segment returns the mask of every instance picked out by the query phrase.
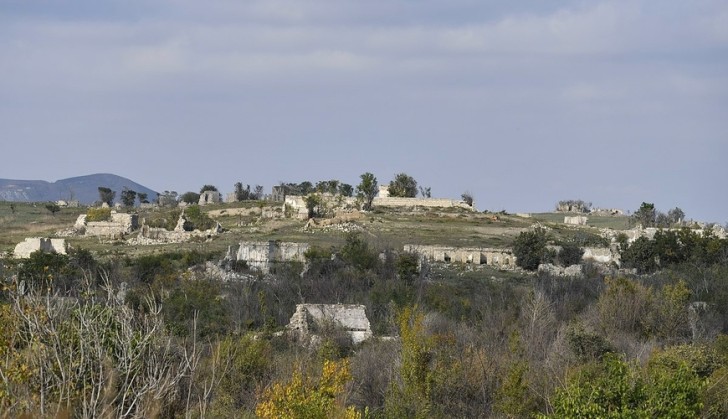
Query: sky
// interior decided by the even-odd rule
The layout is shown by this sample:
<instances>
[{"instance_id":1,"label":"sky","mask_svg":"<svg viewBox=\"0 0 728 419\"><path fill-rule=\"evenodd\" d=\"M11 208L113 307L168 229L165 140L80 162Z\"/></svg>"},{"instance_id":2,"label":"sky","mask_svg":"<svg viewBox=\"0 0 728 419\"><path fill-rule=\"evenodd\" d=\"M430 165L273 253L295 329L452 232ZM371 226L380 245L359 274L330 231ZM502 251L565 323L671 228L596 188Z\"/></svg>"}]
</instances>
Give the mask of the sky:
<instances>
[{"instance_id":1,"label":"sky","mask_svg":"<svg viewBox=\"0 0 728 419\"><path fill-rule=\"evenodd\" d=\"M279 183L337 179L356 186L362 173L373 172L381 185L406 172L438 197L458 199L463 192L471 193L479 210L518 212L551 211L558 200L583 199L598 207L635 211L645 200L664 212L678 206L692 219L728 223L728 3L724 0L503 1L469 0L0 0L0 178L54 180L96 173L115 173L157 190L194 191L209 183L228 193L236 182L269 187Z\"/></svg>"}]
</instances>

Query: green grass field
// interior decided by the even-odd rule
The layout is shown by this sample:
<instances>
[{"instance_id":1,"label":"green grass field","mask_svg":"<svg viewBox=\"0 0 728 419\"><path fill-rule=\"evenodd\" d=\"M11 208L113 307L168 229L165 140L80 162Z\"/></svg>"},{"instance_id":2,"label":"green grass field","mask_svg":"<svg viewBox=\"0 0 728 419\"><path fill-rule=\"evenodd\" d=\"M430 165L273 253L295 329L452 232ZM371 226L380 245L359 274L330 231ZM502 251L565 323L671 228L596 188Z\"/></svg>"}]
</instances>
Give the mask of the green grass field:
<instances>
[{"instance_id":1,"label":"green grass field","mask_svg":"<svg viewBox=\"0 0 728 419\"><path fill-rule=\"evenodd\" d=\"M587 225L589 227L604 228L609 228L617 230L623 230L631 228L629 221L629 217L625 216L598 216L585 214L588 218ZM563 213L552 213L537 213L531 214L533 219L554 224L563 224L565 216L573 216L579 214Z\"/></svg>"}]
</instances>

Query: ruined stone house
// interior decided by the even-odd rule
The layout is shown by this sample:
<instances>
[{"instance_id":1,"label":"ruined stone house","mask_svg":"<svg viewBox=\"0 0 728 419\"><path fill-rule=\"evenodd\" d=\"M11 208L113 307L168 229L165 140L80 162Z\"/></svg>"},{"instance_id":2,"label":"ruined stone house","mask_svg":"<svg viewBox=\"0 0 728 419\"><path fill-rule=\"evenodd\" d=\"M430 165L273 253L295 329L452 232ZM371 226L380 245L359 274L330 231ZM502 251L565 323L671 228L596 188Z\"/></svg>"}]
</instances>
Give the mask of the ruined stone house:
<instances>
[{"instance_id":1,"label":"ruined stone house","mask_svg":"<svg viewBox=\"0 0 728 419\"><path fill-rule=\"evenodd\" d=\"M191 225L188 221L183 210L173 231L169 231L164 228L154 228L146 224L142 224L140 236L149 244L154 242L161 243L179 243L186 242L192 239L197 238L207 239L222 233L223 229L221 225L216 222L214 227L210 229L202 231L197 229L192 229Z\"/></svg>"},{"instance_id":2,"label":"ruined stone house","mask_svg":"<svg viewBox=\"0 0 728 419\"><path fill-rule=\"evenodd\" d=\"M365 305L341 304L298 304L287 326L288 331L297 339L302 342L310 342L316 338L319 332L329 327L339 328L348 333L354 344L359 344L373 336L365 310Z\"/></svg>"},{"instance_id":3,"label":"ruined stone house","mask_svg":"<svg viewBox=\"0 0 728 419\"><path fill-rule=\"evenodd\" d=\"M65 239L32 237L33 238L27 238L22 242L16 245L14 249L13 256L16 258L29 258L31 254L37 251L41 251L47 253L67 254L67 248Z\"/></svg>"},{"instance_id":4,"label":"ruined stone house","mask_svg":"<svg viewBox=\"0 0 728 419\"><path fill-rule=\"evenodd\" d=\"M84 234L89 236L112 237L119 237L132 232L139 228L138 215L136 214L119 213L115 211L111 211L110 221L86 221L86 214L80 215L75 223L74 228L78 233Z\"/></svg>"},{"instance_id":5,"label":"ruined stone house","mask_svg":"<svg viewBox=\"0 0 728 419\"><path fill-rule=\"evenodd\" d=\"M272 241L263 241L261 242L242 242L237 246L230 246L225 259L229 261L245 261L249 268L255 269L265 273L270 272L271 267L277 263L290 262L304 262L305 258L304 254L309 247L308 243L299 243Z\"/></svg>"},{"instance_id":6,"label":"ruined stone house","mask_svg":"<svg viewBox=\"0 0 728 419\"><path fill-rule=\"evenodd\" d=\"M213 204L218 204L222 203L222 197L219 191L206 190L200 194L200 197L198 203L201 206Z\"/></svg>"}]
</instances>

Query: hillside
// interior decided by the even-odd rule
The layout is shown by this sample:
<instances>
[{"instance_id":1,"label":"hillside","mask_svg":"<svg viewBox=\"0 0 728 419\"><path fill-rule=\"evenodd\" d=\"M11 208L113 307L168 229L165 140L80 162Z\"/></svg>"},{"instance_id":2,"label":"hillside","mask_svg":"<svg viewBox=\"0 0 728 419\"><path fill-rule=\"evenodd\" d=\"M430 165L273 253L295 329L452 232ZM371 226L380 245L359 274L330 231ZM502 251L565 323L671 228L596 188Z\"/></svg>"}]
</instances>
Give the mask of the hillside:
<instances>
[{"instance_id":1,"label":"hillside","mask_svg":"<svg viewBox=\"0 0 728 419\"><path fill-rule=\"evenodd\" d=\"M292 397L321 389L327 412L294 417L344 417L333 410L347 408L351 417L426 417L580 417L586 409L601 409L604 389L618 388L643 417L728 417L728 237L694 227L664 230L633 228L627 216L590 215L586 225L566 225L564 213L523 214L477 212L463 208L375 206L371 211L341 211L316 219L298 218L290 205L271 201L245 201L204 206L119 208L115 214L122 220L136 215L144 227L119 233L91 228L73 233L78 215L101 212L77 206L51 212L45 204L0 202L0 335L0 370L23 374L0 397L0 417L26 411L48 411L66 402L53 393L40 402L25 395L42 392L36 376L58 368L51 385L87 391L71 397L78 403L103 392L135 396L140 417L153 417L160 405L175 418L191 411L212 411L214 417L280 417ZM28 237L49 237L66 240L68 254L32 253L25 260L5 256ZM126 404L114 399L94 411L111 410L122 417ZM545 269L512 266L534 257L552 267ZM147 388L158 388L160 396L151 403L142 398ZM126 387L118 387L114 377L134 377ZM569 392L600 398L571 401ZM177 230L182 210L188 230ZM620 252L620 260L612 259L612 248ZM593 417L607 417L604 409Z\"/></svg>"},{"instance_id":2,"label":"hillside","mask_svg":"<svg viewBox=\"0 0 728 419\"><path fill-rule=\"evenodd\" d=\"M120 193L125 187L138 192L146 193L151 200L156 196L157 192L126 178L112 174L93 174L89 175L62 179L55 182L49 182L41 180L24 180L0 179L0 200L15 202L36 202L66 200L77 200L83 204L91 204L99 199L98 186L107 187L117 192L116 198L119 199Z\"/></svg>"}]
</instances>

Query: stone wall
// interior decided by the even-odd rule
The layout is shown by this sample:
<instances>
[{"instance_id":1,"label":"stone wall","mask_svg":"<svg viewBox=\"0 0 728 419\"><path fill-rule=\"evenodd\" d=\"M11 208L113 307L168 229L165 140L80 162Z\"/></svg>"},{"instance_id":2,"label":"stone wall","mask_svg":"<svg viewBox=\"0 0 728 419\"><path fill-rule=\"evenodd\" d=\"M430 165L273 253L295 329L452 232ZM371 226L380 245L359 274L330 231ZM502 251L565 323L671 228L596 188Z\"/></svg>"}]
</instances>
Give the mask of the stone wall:
<instances>
[{"instance_id":1,"label":"stone wall","mask_svg":"<svg viewBox=\"0 0 728 419\"><path fill-rule=\"evenodd\" d=\"M619 264L620 260L619 253L614 250L610 248L601 248L585 247L583 256L582 255L582 260L587 261L591 261L599 263L608 264L614 262Z\"/></svg>"},{"instance_id":2,"label":"stone wall","mask_svg":"<svg viewBox=\"0 0 728 419\"><path fill-rule=\"evenodd\" d=\"M288 207L292 211L291 215L295 218L304 219L308 218L308 211L306 207L305 201L305 197L293 195L289 195L284 197L284 211Z\"/></svg>"},{"instance_id":3,"label":"stone wall","mask_svg":"<svg viewBox=\"0 0 728 419\"><path fill-rule=\"evenodd\" d=\"M638 227L628 230L601 229L601 236L615 242L620 234L624 234L627 238L628 243L631 243L635 241L639 238L644 237L650 240L654 239L655 234L659 231L670 231L677 232L681 231L681 228L664 229L651 227L645 228L638 226ZM691 231L701 236L708 232L718 238L723 239L728 238L728 232L721 225L715 225L708 229L692 229Z\"/></svg>"},{"instance_id":4,"label":"stone wall","mask_svg":"<svg viewBox=\"0 0 728 419\"><path fill-rule=\"evenodd\" d=\"M557 266L552 264L539 264L538 269L538 273L547 273L554 276L575 277L582 275L582 265L573 265L566 267Z\"/></svg>"},{"instance_id":5,"label":"stone wall","mask_svg":"<svg viewBox=\"0 0 728 419\"><path fill-rule=\"evenodd\" d=\"M201 206L211 204L218 204L222 203L222 198L220 192L216 191L208 191L201 192L198 204Z\"/></svg>"},{"instance_id":6,"label":"stone wall","mask_svg":"<svg viewBox=\"0 0 728 419\"><path fill-rule=\"evenodd\" d=\"M288 207L292 212L291 217L302 219L308 219L308 209L306 205L305 196L289 195L284 198L284 210ZM323 194L321 195L324 205L333 210L340 208L354 208L357 206L357 202L356 198L337 195Z\"/></svg>"},{"instance_id":7,"label":"stone wall","mask_svg":"<svg viewBox=\"0 0 728 419\"><path fill-rule=\"evenodd\" d=\"M439 208L462 208L470 211L474 211L474 208L463 201L437 198L411 198L389 197L375 197L372 204L375 207L379 206L388 207L416 207Z\"/></svg>"},{"instance_id":8,"label":"stone wall","mask_svg":"<svg viewBox=\"0 0 728 419\"><path fill-rule=\"evenodd\" d=\"M586 225L588 220L588 217L584 216L565 216L564 219L564 223L568 225Z\"/></svg>"},{"instance_id":9,"label":"stone wall","mask_svg":"<svg viewBox=\"0 0 728 419\"><path fill-rule=\"evenodd\" d=\"M294 262L305 262L304 254L310 246L306 243L300 243L269 241L261 242L241 242L236 249L231 246L225 259L234 260L246 261L249 268L260 270L261 272L268 273L272 265L276 263L296 261Z\"/></svg>"},{"instance_id":10,"label":"stone wall","mask_svg":"<svg viewBox=\"0 0 728 419\"><path fill-rule=\"evenodd\" d=\"M195 239L207 239L222 233L222 228L220 224L216 222L216 226L210 229L202 231L199 230L187 231L181 228L176 228L172 232L163 228L152 228L145 224L141 227L140 237L131 241L131 243L140 244L180 243L186 242Z\"/></svg>"},{"instance_id":11,"label":"stone wall","mask_svg":"<svg viewBox=\"0 0 728 419\"><path fill-rule=\"evenodd\" d=\"M104 221L86 222L86 215L80 215L75 224L75 228L80 231L89 236L116 237L122 236L131 232L139 228L138 219L138 214L119 213L111 211L111 221Z\"/></svg>"},{"instance_id":12,"label":"stone wall","mask_svg":"<svg viewBox=\"0 0 728 419\"><path fill-rule=\"evenodd\" d=\"M373 336L365 310L365 305L323 304L298 304L294 313L287 327L290 332L301 341L305 342L310 341L312 337L316 336L318 331L324 328L332 326L340 328L349 333L354 344L359 344Z\"/></svg>"},{"instance_id":13,"label":"stone wall","mask_svg":"<svg viewBox=\"0 0 728 419\"><path fill-rule=\"evenodd\" d=\"M589 212L593 215L606 216L622 216L624 215L624 211L620 209L614 208L594 208Z\"/></svg>"},{"instance_id":14,"label":"stone wall","mask_svg":"<svg viewBox=\"0 0 728 419\"><path fill-rule=\"evenodd\" d=\"M409 252L416 253L427 260L438 262L448 262L469 263L477 265L487 265L504 269L511 269L515 268L516 258L511 249L479 248L465 248L441 246L421 245L415 245L409 244L404 246L404 251Z\"/></svg>"},{"instance_id":15,"label":"stone wall","mask_svg":"<svg viewBox=\"0 0 728 419\"><path fill-rule=\"evenodd\" d=\"M389 185L380 185L379 184L377 197L382 198L388 198L389 196Z\"/></svg>"},{"instance_id":16,"label":"stone wall","mask_svg":"<svg viewBox=\"0 0 728 419\"><path fill-rule=\"evenodd\" d=\"M27 238L22 242L16 245L13 254L15 258L29 258L32 253L38 251L49 253L67 254L67 249L65 239L45 238L34 237L32 238Z\"/></svg>"},{"instance_id":17,"label":"stone wall","mask_svg":"<svg viewBox=\"0 0 728 419\"><path fill-rule=\"evenodd\" d=\"M405 208L423 207L432 208L459 208L474 212L475 208L462 201L448 199L432 198L415 198L381 197L381 192L379 197L375 197L372 204L374 206ZM308 219L308 211L304 196L289 195L284 198L284 207L290 208L293 212L293 218ZM357 199L353 197L345 197L337 195L322 194L324 204L329 208L356 208L358 205Z\"/></svg>"}]
</instances>

